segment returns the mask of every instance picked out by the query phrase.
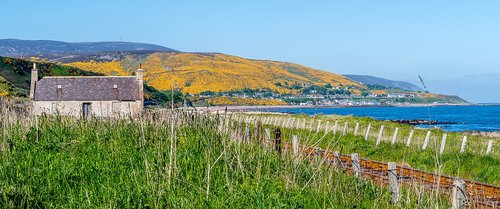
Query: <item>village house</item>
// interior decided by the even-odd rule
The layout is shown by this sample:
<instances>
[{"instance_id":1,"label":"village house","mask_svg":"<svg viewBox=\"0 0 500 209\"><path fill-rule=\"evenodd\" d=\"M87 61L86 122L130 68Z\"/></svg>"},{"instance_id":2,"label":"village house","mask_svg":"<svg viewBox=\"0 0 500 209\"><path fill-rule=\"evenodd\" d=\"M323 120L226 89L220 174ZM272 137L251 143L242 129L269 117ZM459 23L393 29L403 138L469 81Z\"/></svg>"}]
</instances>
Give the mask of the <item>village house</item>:
<instances>
[{"instance_id":1,"label":"village house","mask_svg":"<svg viewBox=\"0 0 500 209\"><path fill-rule=\"evenodd\" d=\"M35 63L31 72L30 100L32 101L32 114L36 115L49 114L53 114L89 117L87 116L103 117L138 116L142 112L144 100L143 91L143 69L139 66L136 72L136 76L66 76L44 77L38 80L38 70Z\"/></svg>"}]
</instances>

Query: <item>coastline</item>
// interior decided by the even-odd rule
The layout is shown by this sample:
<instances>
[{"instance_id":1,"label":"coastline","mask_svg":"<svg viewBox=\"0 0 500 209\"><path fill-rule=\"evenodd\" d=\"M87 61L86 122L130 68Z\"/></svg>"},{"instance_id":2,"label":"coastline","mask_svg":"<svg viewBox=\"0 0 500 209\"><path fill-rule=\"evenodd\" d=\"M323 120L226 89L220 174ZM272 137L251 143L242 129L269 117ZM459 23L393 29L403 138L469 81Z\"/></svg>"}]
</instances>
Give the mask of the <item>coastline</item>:
<instances>
[{"instance_id":1,"label":"coastline","mask_svg":"<svg viewBox=\"0 0 500 209\"><path fill-rule=\"evenodd\" d=\"M288 105L266 106L216 106L201 108L197 108L197 111L202 112L209 112L213 114L218 113L223 113L226 111L229 113L264 114L282 115L289 114L287 109L303 109L303 110L319 108L337 108L341 109L346 108L352 108L371 107L375 108L382 107L391 107L400 108L409 107L407 108L416 107L422 107L453 106L500 106L499 104L491 104L487 105L481 104L451 105L439 105L435 104L429 105L419 105L391 106L383 106L379 105L375 106L374 105L368 106L339 106L341 105L333 106L314 106ZM494 129L490 130L476 129L464 129L462 130L456 130L451 132L460 132L465 133L476 136L487 137L494 139L500 139L500 131ZM442 120L438 121L436 119L436 123L443 124L464 124L459 122ZM424 119L420 119L409 119L418 121L421 120L426 120ZM439 128L445 131L450 129L446 129ZM385 120L377 119L380 121L384 121ZM281 109L280 113L277 109Z\"/></svg>"},{"instance_id":2,"label":"coastline","mask_svg":"<svg viewBox=\"0 0 500 209\"><path fill-rule=\"evenodd\" d=\"M253 106L247 105L225 106L220 106L198 107L197 110L200 111L207 111L211 112L218 111L225 111L227 107L227 111L242 111L261 110L284 109L292 109L301 108L305 109L326 108L350 108L371 107L375 107L373 108L380 107L424 107L447 106L496 106L500 105L500 104L485 104L467 103L462 104L418 104L396 105L277 105L273 106L259 105Z\"/></svg>"}]
</instances>

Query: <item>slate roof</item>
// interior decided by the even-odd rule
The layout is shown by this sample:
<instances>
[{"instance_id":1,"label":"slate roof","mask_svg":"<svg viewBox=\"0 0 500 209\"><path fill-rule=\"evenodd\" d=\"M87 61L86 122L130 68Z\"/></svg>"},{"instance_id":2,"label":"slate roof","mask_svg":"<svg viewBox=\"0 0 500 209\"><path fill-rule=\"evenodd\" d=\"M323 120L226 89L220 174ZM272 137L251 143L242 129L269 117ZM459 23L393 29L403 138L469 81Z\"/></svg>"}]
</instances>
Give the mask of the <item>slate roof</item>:
<instances>
[{"instance_id":1,"label":"slate roof","mask_svg":"<svg viewBox=\"0 0 500 209\"><path fill-rule=\"evenodd\" d=\"M109 101L111 100L126 101L140 100L140 89L138 80L133 76L90 76L86 77L45 77L36 82L34 101Z\"/></svg>"}]
</instances>

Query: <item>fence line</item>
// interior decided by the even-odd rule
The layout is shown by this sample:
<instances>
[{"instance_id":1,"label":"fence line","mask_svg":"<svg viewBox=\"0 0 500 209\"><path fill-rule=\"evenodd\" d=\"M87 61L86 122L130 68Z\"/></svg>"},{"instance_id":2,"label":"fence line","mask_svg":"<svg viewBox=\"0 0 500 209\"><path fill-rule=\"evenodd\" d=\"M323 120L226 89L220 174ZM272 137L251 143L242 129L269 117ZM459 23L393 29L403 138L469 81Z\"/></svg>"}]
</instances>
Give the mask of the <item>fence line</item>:
<instances>
[{"instance_id":1,"label":"fence line","mask_svg":"<svg viewBox=\"0 0 500 209\"><path fill-rule=\"evenodd\" d=\"M293 129L299 129L313 131L313 126L317 133L324 130L324 135L333 132L334 135L338 134L338 121L335 122L332 128L329 127L329 120L324 120L324 121L312 119L308 121L304 118L302 120L302 127L300 124L301 119L293 117L279 117L261 116L257 117L252 115L238 114L239 117L233 117L239 121L247 121L254 124L258 121L262 121L262 125L269 125ZM439 151L440 155L444 154L446 149L449 152L454 152L460 150L460 154L468 150L470 152L477 152L482 155L491 155L494 147L494 140L482 142L481 141L482 147L474 147L468 148L468 140L467 136L464 136L460 144L458 144L447 144L447 133L443 133L443 137L440 144ZM419 138L419 136L415 137L416 133L416 129L411 129L406 139L406 146L408 147L420 144L422 150L426 150L428 148L430 139L431 140L435 141L431 130L429 130L422 141L418 140L415 142L412 141ZM342 130L341 135L349 134L347 133L357 136L362 131L361 124L357 121L355 127L350 130L349 131L348 122L346 121ZM405 136L400 134L400 129L396 127L392 136L391 144L399 143L403 143L403 141L397 139ZM385 130L382 125L379 130L377 135L375 135L376 146L385 139L384 134ZM365 140L370 140L375 133L372 134L372 129L374 128L370 122L365 129L364 136ZM447 149L447 145L451 146Z\"/></svg>"},{"instance_id":2,"label":"fence line","mask_svg":"<svg viewBox=\"0 0 500 209\"><path fill-rule=\"evenodd\" d=\"M283 141L283 136L280 128L275 128L273 132L275 137L271 136L271 131L267 127L265 130L265 140L261 140L259 132L262 131L261 123L257 122L255 138L256 142L263 142L268 145L272 145L280 157L287 156L286 153L291 153L295 156L303 155L310 159L314 157L320 157L325 161L328 166L332 165L357 177L371 180L377 183L389 185L389 189L391 192L391 201L396 204L400 199L400 191L399 187L402 185L411 186L418 185L425 189L452 196L452 205L461 208L465 206L476 207L490 207L494 208L500 204L500 187L468 180L463 180L450 176L442 175L406 167L392 162L387 163L361 158L356 152L350 155L342 154L337 151L324 150L317 147L300 146L300 140L297 135L292 135L292 143L287 143ZM245 141L249 139L248 133L253 131L245 131L245 134L241 133L241 122L235 132L239 132L242 136L236 138ZM384 132L382 126L379 135ZM250 125L245 127L253 128ZM445 134L442 138L447 138ZM240 120L237 116L235 119ZM226 130L231 131L227 127Z\"/></svg>"}]
</instances>

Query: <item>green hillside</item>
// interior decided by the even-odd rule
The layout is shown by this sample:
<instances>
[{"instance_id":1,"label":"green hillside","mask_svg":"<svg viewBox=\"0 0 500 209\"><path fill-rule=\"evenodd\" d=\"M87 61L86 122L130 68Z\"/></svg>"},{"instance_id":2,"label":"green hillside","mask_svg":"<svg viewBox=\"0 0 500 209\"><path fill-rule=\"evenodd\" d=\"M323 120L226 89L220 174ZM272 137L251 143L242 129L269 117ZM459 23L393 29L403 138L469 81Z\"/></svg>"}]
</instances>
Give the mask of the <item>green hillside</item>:
<instances>
[{"instance_id":1,"label":"green hillside","mask_svg":"<svg viewBox=\"0 0 500 209\"><path fill-rule=\"evenodd\" d=\"M14 58L0 57L0 92L4 92L3 95L7 95L14 96L24 97L28 94L30 85L31 75L30 75L33 64L33 62L28 60ZM39 70L39 77L48 76L95 76L100 74L88 71L85 71L75 67L66 66L58 65L53 63L43 62L37 62L37 67Z\"/></svg>"}]
</instances>

